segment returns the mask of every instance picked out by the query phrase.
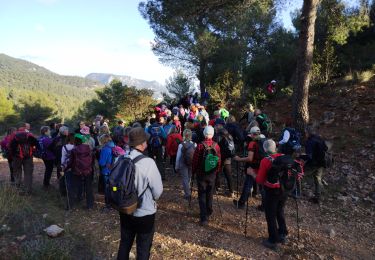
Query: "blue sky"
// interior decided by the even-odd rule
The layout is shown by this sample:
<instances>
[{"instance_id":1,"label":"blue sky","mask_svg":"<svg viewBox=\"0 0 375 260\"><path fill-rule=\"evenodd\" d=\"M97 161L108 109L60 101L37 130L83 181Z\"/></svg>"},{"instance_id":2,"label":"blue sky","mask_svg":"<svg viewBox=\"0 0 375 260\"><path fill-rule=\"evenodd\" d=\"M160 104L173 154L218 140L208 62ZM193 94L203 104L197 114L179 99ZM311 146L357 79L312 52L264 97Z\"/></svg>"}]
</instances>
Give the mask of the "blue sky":
<instances>
[{"instance_id":1,"label":"blue sky","mask_svg":"<svg viewBox=\"0 0 375 260\"><path fill-rule=\"evenodd\" d=\"M156 80L162 83L173 73L172 69L161 65L150 49L150 43L154 38L153 33L146 22L141 16L138 10L139 0L0 0L0 52L14 57L28 60L60 74L84 76L92 72L99 72L119 74L147 80ZM302 5L302 0L287 1L285 10L280 15L280 19L284 21L286 27L290 27L289 12Z\"/></svg>"}]
</instances>

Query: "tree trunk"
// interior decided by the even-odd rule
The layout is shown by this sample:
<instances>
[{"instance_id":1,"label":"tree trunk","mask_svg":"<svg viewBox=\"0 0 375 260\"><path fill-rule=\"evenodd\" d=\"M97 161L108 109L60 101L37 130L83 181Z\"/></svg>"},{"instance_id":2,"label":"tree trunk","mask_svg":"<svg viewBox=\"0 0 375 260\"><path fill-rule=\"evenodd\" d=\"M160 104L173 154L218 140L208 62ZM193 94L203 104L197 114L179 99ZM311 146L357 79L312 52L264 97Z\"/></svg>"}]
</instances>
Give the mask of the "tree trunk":
<instances>
[{"instance_id":1,"label":"tree trunk","mask_svg":"<svg viewBox=\"0 0 375 260\"><path fill-rule=\"evenodd\" d=\"M201 98L204 93L205 93L206 89L206 78L205 76L206 60L202 58L200 60L199 67L199 71L198 78L200 82L200 86Z\"/></svg>"},{"instance_id":2,"label":"tree trunk","mask_svg":"<svg viewBox=\"0 0 375 260\"><path fill-rule=\"evenodd\" d=\"M304 0L301 18L301 29L299 37L299 45L297 63L297 81L294 86L293 99L293 116L294 126L303 133L306 125L309 121L308 97L309 93L310 74L313 60L314 37L315 31L315 23L317 10L317 6L320 0Z\"/></svg>"}]
</instances>

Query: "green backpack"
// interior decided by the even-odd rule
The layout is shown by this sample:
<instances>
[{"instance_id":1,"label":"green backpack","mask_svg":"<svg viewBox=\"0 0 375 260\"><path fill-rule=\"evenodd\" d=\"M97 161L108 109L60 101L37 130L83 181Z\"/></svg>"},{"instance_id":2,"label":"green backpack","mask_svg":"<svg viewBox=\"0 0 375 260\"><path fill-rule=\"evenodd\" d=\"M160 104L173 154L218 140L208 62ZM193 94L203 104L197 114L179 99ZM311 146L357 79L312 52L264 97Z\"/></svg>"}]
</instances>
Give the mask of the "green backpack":
<instances>
[{"instance_id":1,"label":"green backpack","mask_svg":"<svg viewBox=\"0 0 375 260\"><path fill-rule=\"evenodd\" d=\"M225 119L228 118L230 114L229 111L223 108L220 110L220 115L223 120L227 120Z\"/></svg>"},{"instance_id":2,"label":"green backpack","mask_svg":"<svg viewBox=\"0 0 375 260\"><path fill-rule=\"evenodd\" d=\"M217 152L215 148L217 144L214 142L209 146L205 143L203 143L204 148L203 161L203 169L205 174L209 174L215 172L218 166L219 157L217 156Z\"/></svg>"}]
</instances>

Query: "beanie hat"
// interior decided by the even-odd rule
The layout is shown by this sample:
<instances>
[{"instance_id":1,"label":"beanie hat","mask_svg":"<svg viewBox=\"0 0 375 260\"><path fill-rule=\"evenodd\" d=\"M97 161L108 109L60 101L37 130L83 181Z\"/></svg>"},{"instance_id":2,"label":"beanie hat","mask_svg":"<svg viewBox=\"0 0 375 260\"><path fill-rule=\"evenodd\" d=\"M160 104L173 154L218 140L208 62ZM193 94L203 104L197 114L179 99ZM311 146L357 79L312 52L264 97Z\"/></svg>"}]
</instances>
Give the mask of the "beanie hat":
<instances>
[{"instance_id":1,"label":"beanie hat","mask_svg":"<svg viewBox=\"0 0 375 260\"><path fill-rule=\"evenodd\" d=\"M203 132L204 136L206 137L211 136L211 139L214 135L214 128L211 126L206 126Z\"/></svg>"},{"instance_id":2,"label":"beanie hat","mask_svg":"<svg viewBox=\"0 0 375 260\"><path fill-rule=\"evenodd\" d=\"M129 133L129 146L134 147L143 143L147 141L148 137L146 133L142 127L134 127L136 128L132 128Z\"/></svg>"}]
</instances>

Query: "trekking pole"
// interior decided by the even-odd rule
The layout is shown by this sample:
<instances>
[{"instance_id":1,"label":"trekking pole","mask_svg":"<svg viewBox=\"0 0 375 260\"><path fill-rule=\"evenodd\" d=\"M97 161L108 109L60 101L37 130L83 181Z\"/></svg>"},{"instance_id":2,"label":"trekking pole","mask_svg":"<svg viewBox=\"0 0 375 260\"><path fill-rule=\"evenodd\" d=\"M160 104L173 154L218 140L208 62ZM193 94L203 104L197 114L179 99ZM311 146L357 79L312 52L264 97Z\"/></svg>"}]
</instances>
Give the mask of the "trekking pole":
<instances>
[{"instance_id":1,"label":"trekking pole","mask_svg":"<svg viewBox=\"0 0 375 260\"><path fill-rule=\"evenodd\" d=\"M248 214L249 202L249 198L250 196L251 199L252 195L253 188L250 189L250 193L249 197L247 198L246 209L245 227L245 231L244 232L246 238L247 236L247 226Z\"/></svg>"},{"instance_id":2,"label":"trekking pole","mask_svg":"<svg viewBox=\"0 0 375 260\"><path fill-rule=\"evenodd\" d=\"M65 182L66 194L68 209L69 210L71 209L70 204L69 195L68 182L67 184L66 172L64 175L65 179L64 177L65 181L64 179Z\"/></svg>"},{"instance_id":3,"label":"trekking pole","mask_svg":"<svg viewBox=\"0 0 375 260\"><path fill-rule=\"evenodd\" d=\"M217 202L218 206L221 219L222 220L223 219L222 212L219 201L218 195L217 194L216 189L214 189L215 195Z\"/></svg>"},{"instance_id":4,"label":"trekking pole","mask_svg":"<svg viewBox=\"0 0 375 260\"><path fill-rule=\"evenodd\" d=\"M190 196L188 204L189 202L189 208L191 208L191 204L193 193L193 182L194 184L193 177L190 182L190 190L191 192Z\"/></svg>"},{"instance_id":5,"label":"trekking pole","mask_svg":"<svg viewBox=\"0 0 375 260\"><path fill-rule=\"evenodd\" d=\"M237 193L236 198L238 202L239 192L239 163L237 160L237 177L236 175L237 183Z\"/></svg>"},{"instance_id":6,"label":"trekking pole","mask_svg":"<svg viewBox=\"0 0 375 260\"><path fill-rule=\"evenodd\" d=\"M298 241L300 241L300 233L299 218L299 211L298 207L297 194L297 189L296 187L295 193L296 193L294 197L295 201L296 209L296 213L297 227L298 237Z\"/></svg>"}]
</instances>

